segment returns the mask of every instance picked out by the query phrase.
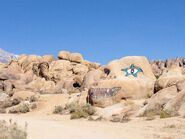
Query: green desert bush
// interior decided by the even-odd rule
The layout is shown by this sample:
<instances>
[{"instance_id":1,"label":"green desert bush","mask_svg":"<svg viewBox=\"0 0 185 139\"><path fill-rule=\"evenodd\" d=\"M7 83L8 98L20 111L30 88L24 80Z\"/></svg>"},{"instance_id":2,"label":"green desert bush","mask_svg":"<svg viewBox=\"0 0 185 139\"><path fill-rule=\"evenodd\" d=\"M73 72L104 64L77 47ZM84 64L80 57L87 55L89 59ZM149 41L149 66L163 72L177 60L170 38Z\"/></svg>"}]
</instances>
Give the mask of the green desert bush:
<instances>
[{"instance_id":1,"label":"green desert bush","mask_svg":"<svg viewBox=\"0 0 185 139\"><path fill-rule=\"evenodd\" d=\"M87 105L82 106L82 110L89 115L94 115L96 111L94 107L89 104L85 104Z\"/></svg>"},{"instance_id":2,"label":"green desert bush","mask_svg":"<svg viewBox=\"0 0 185 139\"><path fill-rule=\"evenodd\" d=\"M76 110L74 111L76 112L71 113L71 119L78 119L83 118L87 118L89 115L85 112L82 110L78 109Z\"/></svg>"},{"instance_id":3,"label":"green desert bush","mask_svg":"<svg viewBox=\"0 0 185 139\"><path fill-rule=\"evenodd\" d=\"M69 104L68 104L64 107L60 106L59 104L59 106L55 106L55 107L53 111L54 114L71 114L71 119L87 118L88 117L94 115L96 111L95 111L94 107L93 107L89 104L84 105L80 105L76 103L71 103Z\"/></svg>"},{"instance_id":4,"label":"green desert bush","mask_svg":"<svg viewBox=\"0 0 185 139\"><path fill-rule=\"evenodd\" d=\"M74 103L69 103L71 104L67 104L65 107L65 109L69 111L71 113L76 112L74 111L80 108L80 106L78 104Z\"/></svg>"},{"instance_id":5,"label":"green desert bush","mask_svg":"<svg viewBox=\"0 0 185 139\"><path fill-rule=\"evenodd\" d=\"M93 107L89 104L84 105L82 106L78 104L74 105L76 104L73 104L71 110L70 108L71 112L70 110L71 114L71 119L75 119L86 118L95 114L96 110L93 108L95 107Z\"/></svg>"},{"instance_id":6,"label":"green desert bush","mask_svg":"<svg viewBox=\"0 0 185 139\"><path fill-rule=\"evenodd\" d=\"M55 106L54 110L53 111L54 114L62 114L62 113L64 109L62 106Z\"/></svg>"},{"instance_id":7,"label":"green desert bush","mask_svg":"<svg viewBox=\"0 0 185 139\"><path fill-rule=\"evenodd\" d=\"M70 104L69 104L65 106L65 110L68 110L71 115L71 119L88 118L86 117L88 117L95 114L96 111L95 111L94 107L89 104L84 105L80 105L76 103L72 103Z\"/></svg>"},{"instance_id":8,"label":"green desert bush","mask_svg":"<svg viewBox=\"0 0 185 139\"><path fill-rule=\"evenodd\" d=\"M25 128L22 128L17 125L17 123L8 123L5 121L0 121L0 139L27 139L26 126L28 125L25 125Z\"/></svg>"},{"instance_id":9,"label":"green desert bush","mask_svg":"<svg viewBox=\"0 0 185 139\"><path fill-rule=\"evenodd\" d=\"M170 118L171 117L170 113L167 112L163 110L160 112L160 118Z\"/></svg>"},{"instance_id":10,"label":"green desert bush","mask_svg":"<svg viewBox=\"0 0 185 139\"><path fill-rule=\"evenodd\" d=\"M34 95L35 96L31 96L29 99L29 102L34 102L38 101L38 97Z\"/></svg>"},{"instance_id":11,"label":"green desert bush","mask_svg":"<svg viewBox=\"0 0 185 139\"><path fill-rule=\"evenodd\" d=\"M30 109L28 105L26 104L20 104L20 105L12 107L9 109L9 113L26 113L30 111Z\"/></svg>"}]
</instances>

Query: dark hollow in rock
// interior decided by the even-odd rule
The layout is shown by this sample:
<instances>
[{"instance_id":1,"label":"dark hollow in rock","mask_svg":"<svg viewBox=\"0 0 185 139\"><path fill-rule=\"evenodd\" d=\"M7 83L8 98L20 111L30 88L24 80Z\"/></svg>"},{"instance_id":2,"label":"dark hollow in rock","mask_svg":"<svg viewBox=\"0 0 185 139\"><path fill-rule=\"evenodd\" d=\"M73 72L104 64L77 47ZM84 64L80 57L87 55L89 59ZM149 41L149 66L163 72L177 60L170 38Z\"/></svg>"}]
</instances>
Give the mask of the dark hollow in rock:
<instances>
[{"instance_id":1,"label":"dark hollow in rock","mask_svg":"<svg viewBox=\"0 0 185 139\"><path fill-rule=\"evenodd\" d=\"M107 76L108 75L110 74L110 69L106 68L105 67L104 72Z\"/></svg>"},{"instance_id":2,"label":"dark hollow in rock","mask_svg":"<svg viewBox=\"0 0 185 139\"><path fill-rule=\"evenodd\" d=\"M76 82L74 84L73 82L73 87L76 88L80 88L81 87L80 83Z\"/></svg>"}]
</instances>

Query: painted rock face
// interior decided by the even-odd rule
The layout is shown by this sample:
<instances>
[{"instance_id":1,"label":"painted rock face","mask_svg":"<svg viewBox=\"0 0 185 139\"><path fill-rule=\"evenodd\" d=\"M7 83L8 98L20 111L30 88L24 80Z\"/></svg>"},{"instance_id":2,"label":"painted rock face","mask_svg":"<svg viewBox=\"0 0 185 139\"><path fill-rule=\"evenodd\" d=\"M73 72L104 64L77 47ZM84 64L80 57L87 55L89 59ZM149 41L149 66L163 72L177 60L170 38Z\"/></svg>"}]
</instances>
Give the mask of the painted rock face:
<instances>
[{"instance_id":1,"label":"painted rock face","mask_svg":"<svg viewBox=\"0 0 185 139\"><path fill-rule=\"evenodd\" d=\"M115 87L111 88L90 88L88 92L88 102L92 104L93 106L94 102L94 101L99 100L105 99L109 99L110 97L110 99L118 93L121 89L121 87Z\"/></svg>"},{"instance_id":2,"label":"painted rock face","mask_svg":"<svg viewBox=\"0 0 185 139\"><path fill-rule=\"evenodd\" d=\"M131 75L135 77L137 77L137 75L139 72L143 72L143 70L141 68L137 67L133 64L128 68L122 69L122 71L126 73L125 76L127 76Z\"/></svg>"}]
</instances>

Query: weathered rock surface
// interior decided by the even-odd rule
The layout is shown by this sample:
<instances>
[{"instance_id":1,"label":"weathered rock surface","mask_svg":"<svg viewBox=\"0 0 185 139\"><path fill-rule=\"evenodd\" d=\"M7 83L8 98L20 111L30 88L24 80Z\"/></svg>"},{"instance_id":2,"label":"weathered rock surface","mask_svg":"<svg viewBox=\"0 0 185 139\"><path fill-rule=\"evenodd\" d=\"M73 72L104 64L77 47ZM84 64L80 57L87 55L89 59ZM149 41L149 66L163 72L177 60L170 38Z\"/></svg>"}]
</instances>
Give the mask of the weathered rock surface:
<instances>
[{"instance_id":1,"label":"weathered rock surface","mask_svg":"<svg viewBox=\"0 0 185 139\"><path fill-rule=\"evenodd\" d=\"M67 51L60 51L58 55L58 58L61 59L71 61L71 62L82 63L84 59L83 58L81 54L79 53L71 53Z\"/></svg>"},{"instance_id":2,"label":"weathered rock surface","mask_svg":"<svg viewBox=\"0 0 185 139\"><path fill-rule=\"evenodd\" d=\"M112 61L106 65L103 65L85 60L81 54L77 53L73 53L66 51L61 51L58 55L58 59L56 59L51 55L40 56L32 55L22 55L6 64L0 64L0 92L0 101L5 102L7 108L16 105L19 107L19 102L22 106L23 102L32 96L39 94L40 96L48 94L52 95L55 94L66 94L67 98L65 104L73 103L77 103L81 105L85 105L88 102L99 108L98 114L104 118L114 121L121 121L126 116L146 115L151 112L159 114L161 110L167 111L174 115L185 115L184 109L185 109L184 101L185 81L185 59L178 58L173 60L159 61L153 61L149 63L146 57L136 56L132 56L124 57L120 59ZM10 102L6 103L8 99Z\"/></svg>"},{"instance_id":3,"label":"weathered rock surface","mask_svg":"<svg viewBox=\"0 0 185 139\"><path fill-rule=\"evenodd\" d=\"M155 94L148 100L146 105L141 109L140 110L138 114L140 116L146 116L152 114L160 114L160 113L164 108L164 107L169 101L174 99L178 94L176 86L172 86L161 90Z\"/></svg>"},{"instance_id":4,"label":"weathered rock surface","mask_svg":"<svg viewBox=\"0 0 185 139\"><path fill-rule=\"evenodd\" d=\"M115 87L119 87L121 88L119 92L117 92L114 96L104 97L107 99L99 98L92 98L92 99L95 103L93 104L104 107L115 103L119 103L121 100L126 99L138 99L147 98L147 96L151 96L153 94L155 81L156 79L152 71L151 66L148 61L145 57L126 57L119 60L116 60L109 63L107 67L110 71L110 73L106 72L104 73L108 73L107 77L100 79L100 74L98 78L99 79L97 82L93 82L95 76L90 77L92 84L91 82L92 87L99 89L103 88L107 88L110 89ZM139 73L138 72L138 77L135 77L131 75L126 77L126 73L123 72L122 69L129 68L132 64L136 65L136 66L141 68L143 72ZM136 70L138 69L133 69Z\"/></svg>"},{"instance_id":5,"label":"weathered rock surface","mask_svg":"<svg viewBox=\"0 0 185 139\"><path fill-rule=\"evenodd\" d=\"M180 92L179 92L174 99L171 99L164 107L164 111L168 112L171 116L182 115L180 116L185 116L185 90L184 90Z\"/></svg>"}]
</instances>

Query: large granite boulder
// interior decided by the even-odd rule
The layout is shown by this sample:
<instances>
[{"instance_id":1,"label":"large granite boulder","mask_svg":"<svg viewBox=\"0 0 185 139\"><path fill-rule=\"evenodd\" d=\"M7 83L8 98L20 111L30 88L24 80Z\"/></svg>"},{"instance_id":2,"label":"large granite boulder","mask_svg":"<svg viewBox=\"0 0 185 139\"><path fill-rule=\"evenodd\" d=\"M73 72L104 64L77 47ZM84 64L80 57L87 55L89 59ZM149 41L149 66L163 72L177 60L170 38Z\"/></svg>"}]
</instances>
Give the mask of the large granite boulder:
<instances>
[{"instance_id":1,"label":"large granite boulder","mask_svg":"<svg viewBox=\"0 0 185 139\"><path fill-rule=\"evenodd\" d=\"M160 113L163 109L164 107L169 101L174 99L178 94L178 92L176 86L172 86L161 90L155 94L148 100L146 105L141 109L140 110L138 114L140 116L147 116L151 114L160 114Z\"/></svg>"},{"instance_id":2,"label":"large granite boulder","mask_svg":"<svg viewBox=\"0 0 185 139\"><path fill-rule=\"evenodd\" d=\"M109 63L107 67L110 71L110 72L107 77L107 79L103 79L97 82L92 88L94 88L101 90L101 88L105 88L108 90L112 89L116 87L121 88L121 89L111 96L107 96L113 100L114 101L109 101L109 103L104 104L104 99L95 98L92 98L92 102L97 102L99 103L94 103L95 105L103 107L114 104L114 103L118 103L122 100L129 99L138 99L147 98L147 97L152 95L154 91L154 86L156 78L155 77L152 71L151 66L148 61L145 57L141 57L136 56L132 57L125 57L119 60L116 60ZM91 90L91 95L92 93L94 97L102 91L96 91L92 92Z\"/></svg>"},{"instance_id":3,"label":"large granite boulder","mask_svg":"<svg viewBox=\"0 0 185 139\"><path fill-rule=\"evenodd\" d=\"M82 63L84 59L83 60L83 56L79 53L71 53L70 58L70 60L71 62Z\"/></svg>"},{"instance_id":4,"label":"large granite boulder","mask_svg":"<svg viewBox=\"0 0 185 139\"><path fill-rule=\"evenodd\" d=\"M176 98L174 98L169 101L168 102L164 107L164 111L165 111L171 115L171 116L182 115L180 116L185 116L185 90L184 90L180 92L174 97Z\"/></svg>"},{"instance_id":5,"label":"large granite boulder","mask_svg":"<svg viewBox=\"0 0 185 139\"><path fill-rule=\"evenodd\" d=\"M70 52L66 51L61 51L58 53L58 57L59 59L68 60L70 59Z\"/></svg>"},{"instance_id":6,"label":"large granite boulder","mask_svg":"<svg viewBox=\"0 0 185 139\"><path fill-rule=\"evenodd\" d=\"M63 60L67 60L72 62L81 63L84 61L83 56L79 53L71 53L67 51L60 51L58 55L58 58Z\"/></svg>"},{"instance_id":7,"label":"large granite boulder","mask_svg":"<svg viewBox=\"0 0 185 139\"><path fill-rule=\"evenodd\" d=\"M166 88L171 86L176 85L180 82L184 80L185 80L185 75L182 74L182 68L181 68L177 66L172 66L172 67L165 71L163 73L158 79L157 82L156 81L158 87L162 88Z\"/></svg>"}]
</instances>

